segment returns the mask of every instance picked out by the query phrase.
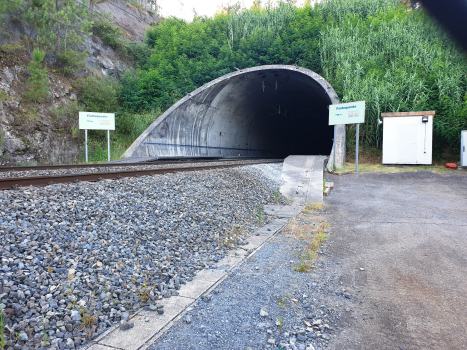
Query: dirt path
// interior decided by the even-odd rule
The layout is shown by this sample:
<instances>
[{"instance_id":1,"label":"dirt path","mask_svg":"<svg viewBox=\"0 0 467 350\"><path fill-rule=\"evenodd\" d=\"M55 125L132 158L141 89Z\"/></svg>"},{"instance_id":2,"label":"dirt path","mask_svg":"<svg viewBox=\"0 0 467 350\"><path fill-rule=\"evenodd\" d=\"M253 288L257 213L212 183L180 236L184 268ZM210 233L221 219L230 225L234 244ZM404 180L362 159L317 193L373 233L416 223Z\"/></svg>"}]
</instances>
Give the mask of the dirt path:
<instances>
[{"instance_id":1,"label":"dirt path","mask_svg":"<svg viewBox=\"0 0 467 350\"><path fill-rule=\"evenodd\" d=\"M337 263L331 267L340 285L353 295L353 306L346 312L329 348L342 350L373 349L467 349L467 177L465 173L435 174L428 172L392 174L366 174L334 176L335 188L327 199L327 218L333 232L326 246L330 258Z\"/></svg>"}]
</instances>

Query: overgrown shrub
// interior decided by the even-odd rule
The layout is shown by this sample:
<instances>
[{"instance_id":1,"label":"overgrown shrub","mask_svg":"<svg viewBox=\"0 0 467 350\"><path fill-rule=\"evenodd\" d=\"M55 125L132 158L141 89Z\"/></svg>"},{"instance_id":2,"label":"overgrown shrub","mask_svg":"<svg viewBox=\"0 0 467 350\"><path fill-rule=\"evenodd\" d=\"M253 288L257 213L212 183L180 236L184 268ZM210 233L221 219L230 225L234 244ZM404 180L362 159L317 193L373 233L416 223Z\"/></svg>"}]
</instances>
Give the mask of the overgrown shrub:
<instances>
[{"instance_id":1,"label":"overgrown shrub","mask_svg":"<svg viewBox=\"0 0 467 350\"><path fill-rule=\"evenodd\" d=\"M48 82L47 73L47 68L42 68L42 62L45 56L45 52L40 51L39 49L35 49L33 53L33 61L30 62L28 69L30 76L27 81L27 86L26 84L27 91L22 95L26 101L39 102L43 102L47 98L49 94L49 90L47 86Z\"/></svg>"},{"instance_id":2,"label":"overgrown shrub","mask_svg":"<svg viewBox=\"0 0 467 350\"><path fill-rule=\"evenodd\" d=\"M92 34L102 39L104 43L105 43L114 48L121 46L121 42L122 32L120 28L111 20L108 14L96 14L93 18L92 30Z\"/></svg>"},{"instance_id":3,"label":"overgrown shrub","mask_svg":"<svg viewBox=\"0 0 467 350\"><path fill-rule=\"evenodd\" d=\"M145 42L133 41L122 41L122 49L135 63L138 68L144 68L148 62L152 52L151 48Z\"/></svg>"},{"instance_id":4,"label":"overgrown shrub","mask_svg":"<svg viewBox=\"0 0 467 350\"><path fill-rule=\"evenodd\" d=\"M77 127L79 116L79 110L77 101L70 101L68 104L55 108L51 110L52 121L57 129L63 129L67 131L72 132L73 127Z\"/></svg>"},{"instance_id":5,"label":"overgrown shrub","mask_svg":"<svg viewBox=\"0 0 467 350\"><path fill-rule=\"evenodd\" d=\"M88 140L88 158L89 162L99 162L106 161L108 158L108 154L107 145L103 143L105 142L100 142L92 140ZM81 160L84 161L85 159L85 146L82 147Z\"/></svg>"},{"instance_id":6,"label":"overgrown shrub","mask_svg":"<svg viewBox=\"0 0 467 350\"><path fill-rule=\"evenodd\" d=\"M152 110L145 113L141 113L137 114L129 111L124 111L116 114L116 129L117 133L124 135L128 135L133 141L143 133L162 113L161 108L156 108Z\"/></svg>"},{"instance_id":7,"label":"overgrown shrub","mask_svg":"<svg viewBox=\"0 0 467 350\"><path fill-rule=\"evenodd\" d=\"M7 43L0 46L0 57L3 57L7 55L17 55L26 52L26 48L21 44L9 43Z\"/></svg>"},{"instance_id":8,"label":"overgrown shrub","mask_svg":"<svg viewBox=\"0 0 467 350\"><path fill-rule=\"evenodd\" d=\"M85 78L78 79L75 85L76 90L78 94L78 101L86 111L92 112L115 113L119 108L119 100L121 88L117 80L111 77L91 75Z\"/></svg>"},{"instance_id":9,"label":"overgrown shrub","mask_svg":"<svg viewBox=\"0 0 467 350\"><path fill-rule=\"evenodd\" d=\"M87 52L81 52L73 50L69 50L59 54L57 54L58 64L63 74L67 76L71 76L75 74L78 69L84 69L85 65L83 60L88 56Z\"/></svg>"},{"instance_id":10,"label":"overgrown shrub","mask_svg":"<svg viewBox=\"0 0 467 350\"><path fill-rule=\"evenodd\" d=\"M1 1L0 2L0 28L3 27L3 18L5 17L6 13L11 13L17 11L20 7L22 0L3 0Z\"/></svg>"}]
</instances>

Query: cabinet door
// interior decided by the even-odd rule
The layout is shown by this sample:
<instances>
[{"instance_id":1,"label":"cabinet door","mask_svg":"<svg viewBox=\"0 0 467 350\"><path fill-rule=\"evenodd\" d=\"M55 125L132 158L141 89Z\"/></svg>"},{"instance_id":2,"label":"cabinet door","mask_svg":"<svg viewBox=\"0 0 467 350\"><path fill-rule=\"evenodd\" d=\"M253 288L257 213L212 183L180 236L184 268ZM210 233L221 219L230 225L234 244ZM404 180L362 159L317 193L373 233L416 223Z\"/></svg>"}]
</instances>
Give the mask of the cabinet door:
<instances>
[{"instance_id":1,"label":"cabinet door","mask_svg":"<svg viewBox=\"0 0 467 350\"><path fill-rule=\"evenodd\" d=\"M403 164L417 163L417 143L418 125L403 124L398 126L398 163Z\"/></svg>"}]
</instances>

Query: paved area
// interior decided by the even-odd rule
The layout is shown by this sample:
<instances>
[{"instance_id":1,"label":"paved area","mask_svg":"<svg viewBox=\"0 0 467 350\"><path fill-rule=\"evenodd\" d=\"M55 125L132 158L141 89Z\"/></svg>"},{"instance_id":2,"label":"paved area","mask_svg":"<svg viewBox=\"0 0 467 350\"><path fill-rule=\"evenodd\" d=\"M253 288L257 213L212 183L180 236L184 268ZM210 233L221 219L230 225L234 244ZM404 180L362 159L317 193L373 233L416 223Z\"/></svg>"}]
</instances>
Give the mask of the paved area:
<instances>
[{"instance_id":1,"label":"paved area","mask_svg":"<svg viewBox=\"0 0 467 350\"><path fill-rule=\"evenodd\" d=\"M454 172L447 174L435 174L426 172L392 174L354 174L343 176L334 176L335 188L327 199L327 220L331 225L333 233L326 245L329 259L333 261L328 272L336 277L336 283L355 296L351 309L337 329L335 338L329 348L338 350L393 349L450 349L467 349L467 281L465 273L467 264L467 177L465 172Z\"/></svg>"},{"instance_id":2,"label":"paved area","mask_svg":"<svg viewBox=\"0 0 467 350\"><path fill-rule=\"evenodd\" d=\"M294 205L303 205L315 202L319 202L323 200L323 171L324 161L326 157L322 156L289 156L284 161L282 173L282 178L284 182L279 191L287 198L291 199Z\"/></svg>"}]
</instances>

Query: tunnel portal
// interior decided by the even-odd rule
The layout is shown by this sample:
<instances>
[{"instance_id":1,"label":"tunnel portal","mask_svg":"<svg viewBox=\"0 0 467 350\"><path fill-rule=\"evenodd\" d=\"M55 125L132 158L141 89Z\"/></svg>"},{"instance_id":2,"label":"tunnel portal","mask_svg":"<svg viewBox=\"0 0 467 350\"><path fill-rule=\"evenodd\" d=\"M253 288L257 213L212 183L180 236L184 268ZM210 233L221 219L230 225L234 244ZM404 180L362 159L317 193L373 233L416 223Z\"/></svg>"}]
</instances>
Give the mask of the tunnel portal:
<instances>
[{"instance_id":1,"label":"tunnel portal","mask_svg":"<svg viewBox=\"0 0 467 350\"><path fill-rule=\"evenodd\" d=\"M274 65L254 67L230 73L208 83L184 97L161 116L139 137L125 153L125 157L273 157L285 157L289 155L330 155L333 144L334 127L328 125L328 106L338 102L335 91L321 76L307 69L293 66ZM345 127L337 125L337 164L342 163L345 152Z\"/></svg>"}]
</instances>

